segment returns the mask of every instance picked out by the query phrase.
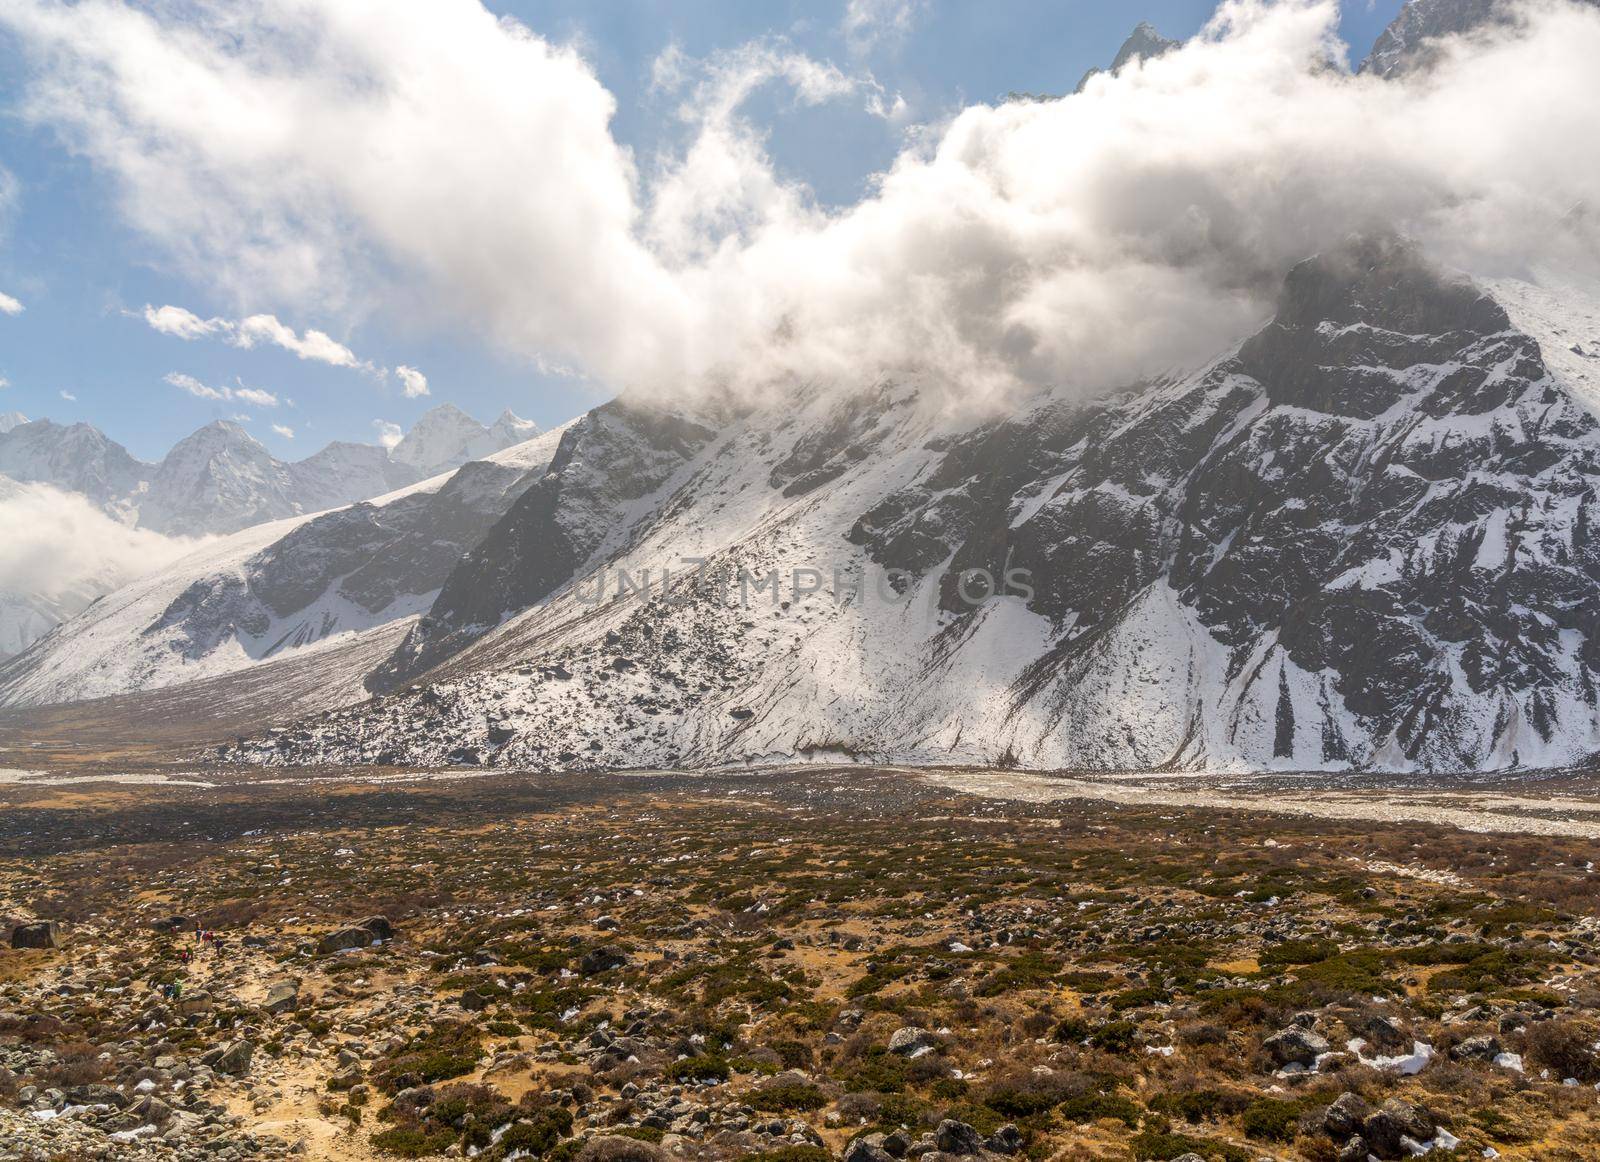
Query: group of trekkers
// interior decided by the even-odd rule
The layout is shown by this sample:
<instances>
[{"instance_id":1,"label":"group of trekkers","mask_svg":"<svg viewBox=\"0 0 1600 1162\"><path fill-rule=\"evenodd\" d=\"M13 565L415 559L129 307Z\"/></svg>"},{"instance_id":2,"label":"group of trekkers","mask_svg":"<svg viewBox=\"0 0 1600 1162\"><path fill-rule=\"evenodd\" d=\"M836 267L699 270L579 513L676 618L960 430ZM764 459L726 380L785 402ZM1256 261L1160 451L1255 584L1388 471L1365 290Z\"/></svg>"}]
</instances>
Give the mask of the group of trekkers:
<instances>
[{"instance_id":1,"label":"group of trekkers","mask_svg":"<svg viewBox=\"0 0 1600 1162\"><path fill-rule=\"evenodd\" d=\"M218 933L196 925L194 932L196 949L181 947L169 950L181 968L187 968L195 959L198 952L209 947L214 954L220 957L224 949L224 941ZM181 999L183 984L181 980L175 980L163 986L163 996L170 1001Z\"/></svg>"}]
</instances>

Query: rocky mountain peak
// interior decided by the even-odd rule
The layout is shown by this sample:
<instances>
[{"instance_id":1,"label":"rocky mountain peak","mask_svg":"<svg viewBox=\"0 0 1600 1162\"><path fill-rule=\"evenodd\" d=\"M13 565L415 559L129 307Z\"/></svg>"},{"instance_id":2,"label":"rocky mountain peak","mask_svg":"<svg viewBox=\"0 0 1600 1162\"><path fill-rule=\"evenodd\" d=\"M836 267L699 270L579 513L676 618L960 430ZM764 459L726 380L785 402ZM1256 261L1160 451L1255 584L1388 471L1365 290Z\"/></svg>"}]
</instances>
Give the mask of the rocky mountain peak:
<instances>
[{"instance_id":1,"label":"rocky mountain peak","mask_svg":"<svg viewBox=\"0 0 1600 1162\"><path fill-rule=\"evenodd\" d=\"M391 457L395 462L410 467L422 477L430 476L472 457L479 446L485 446L489 441L489 430L455 405L446 403L432 408L420 417L410 431L391 451Z\"/></svg>"},{"instance_id":2,"label":"rocky mountain peak","mask_svg":"<svg viewBox=\"0 0 1600 1162\"><path fill-rule=\"evenodd\" d=\"M1514 0L1408 0L1396 18L1380 35L1367 59L1361 65L1359 71L1388 78L1428 69L1436 61L1440 41L1449 36L1466 34L1487 26L1513 24L1522 6ZM1575 0L1579 3L1600 5L1600 0Z\"/></svg>"},{"instance_id":3,"label":"rocky mountain peak","mask_svg":"<svg viewBox=\"0 0 1600 1162\"><path fill-rule=\"evenodd\" d=\"M1081 92L1092 78L1104 71L1114 74L1136 59L1155 59L1181 46L1182 42L1163 37L1150 22L1140 22L1122 45L1108 69L1092 68L1085 73L1076 87L1076 92Z\"/></svg>"},{"instance_id":4,"label":"rocky mountain peak","mask_svg":"<svg viewBox=\"0 0 1600 1162\"><path fill-rule=\"evenodd\" d=\"M28 417L19 411L0 413L0 434L5 434L20 426L29 422Z\"/></svg>"},{"instance_id":5,"label":"rocky mountain peak","mask_svg":"<svg viewBox=\"0 0 1600 1162\"><path fill-rule=\"evenodd\" d=\"M523 419L508 407L488 428L492 437L504 447L536 437L540 432L539 426L532 421Z\"/></svg>"}]
</instances>

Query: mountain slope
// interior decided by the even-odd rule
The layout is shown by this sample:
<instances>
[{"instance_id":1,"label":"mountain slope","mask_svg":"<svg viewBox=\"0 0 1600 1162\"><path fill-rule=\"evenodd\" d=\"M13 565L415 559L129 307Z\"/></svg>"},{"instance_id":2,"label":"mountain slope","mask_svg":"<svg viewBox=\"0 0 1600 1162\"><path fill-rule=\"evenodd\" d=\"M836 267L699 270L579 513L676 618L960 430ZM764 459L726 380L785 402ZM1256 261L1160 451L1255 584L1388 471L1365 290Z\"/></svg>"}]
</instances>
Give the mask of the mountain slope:
<instances>
[{"instance_id":1,"label":"mountain slope","mask_svg":"<svg viewBox=\"0 0 1600 1162\"><path fill-rule=\"evenodd\" d=\"M545 765L715 763L822 755L1060 767L1483 769L1575 763L1600 750L1595 678L1600 672L1600 424L1566 375L1480 286L1430 267L1407 243L1359 239L1290 273L1274 321L1208 368L1104 402L1040 398L1006 421L978 424L928 412L912 384L885 383L847 397L813 391L673 446L657 484L619 519L580 490L520 501L463 566L497 594L484 608L447 593L412 634L434 648L399 652L384 687L433 667L416 686L249 746L240 755L264 761L488 761ZM724 581L677 587L670 596L595 600L594 569L684 570L683 558L709 558ZM599 513L615 536L552 554L556 530ZM961 592L962 577L982 568L1005 593L974 605ZM537 563L548 570L527 588L492 584ZM737 568L758 579L779 571L778 594L734 582Z\"/></svg>"},{"instance_id":2,"label":"mountain slope","mask_svg":"<svg viewBox=\"0 0 1600 1162\"><path fill-rule=\"evenodd\" d=\"M139 504L139 524L163 533L181 533L198 530L226 533L296 513L295 483L288 467L276 459L241 427L229 421L215 421L176 444L155 471Z\"/></svg>"}]
</instances>

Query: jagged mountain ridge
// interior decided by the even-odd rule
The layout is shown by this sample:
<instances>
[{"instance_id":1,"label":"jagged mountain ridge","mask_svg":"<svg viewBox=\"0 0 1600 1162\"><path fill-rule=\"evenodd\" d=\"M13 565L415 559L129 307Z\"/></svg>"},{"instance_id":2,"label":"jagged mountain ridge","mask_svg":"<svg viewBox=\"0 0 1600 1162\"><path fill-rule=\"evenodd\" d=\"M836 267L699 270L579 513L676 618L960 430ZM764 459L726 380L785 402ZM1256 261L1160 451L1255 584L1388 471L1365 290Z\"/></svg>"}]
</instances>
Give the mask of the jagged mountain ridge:
<instances>
[{"instance_id":1,"label":"jagged mountain ridge","mask_svg":"<svg viewBox=\"0 0 1600 1162\"><path fill-rule=\"evenodd\" d=\"M47 419L21 422L0 431L0 474L20 482L43 483L82 494L120 521L172 535L191 536L232 533L250 525L346 505L412 484L534 437L538 427L506 411L492 426L482 425L448 403L426 413L393 449L335 441L301 462L280 461L236 423L216 420L180 441L158 465L141 462L91 424L59 425Z\"/></svg>"},{"instance_id":2,"label":"jagged mountain ridge","mask_svg":"<svg viewBox=\"0 0 1600 1162\"><path fill-rule=\"evenodd\" d=\"M1514 24L1523 5L1517 0L1408 0L1400 12L1380 36L1359 71L1390 78L1427 70L1437 58L1440 42L1448 37L1464 35L1485 27ZM1581 4L1597 4L1600 0L1574 0Z\"/></svg>"},{"instance_id":3,"label":"jagged mountain ridge","mask_svg":"<svg viewBox=\"0 0 1600 1162\"><path fill-rule=\"evenodd\" d=\"M1600 425L1582 396L1544 362L1540 343L1475 283L1431 268L1409 244L1369 238L1295 268L1273 321L1209 368L1102 402L1041 398L1010 419L975 426L928 413L913 384L885 383L844 398L825 392L705 426L711 434L675 444L661 430L682 422L636 409L610 417L632 432L623 462L585 462L583 440L552 474L626 473L645 446L661 456L649 493L619 510L577 490L534 519L514 508L462 567L483 581L470 607L439 603L411 634L446 646L423 659L422 683L248 747L240 755L258 761L485 761L546 766L707 764L823 756L1056 767L1482 769L1570 764L1600 752L1600 546L1594 481L1600 474ZM588 583L517 589L523 570L548 567L552 529L600 516L610 532L568 576L585 579L602 563L637 573L696 556L753 573L817 566L825 589L745 608L714 588L681 590L675 600L587 602ZM905 569L909 603L833 600L832 567ZM963 571L1029 569L1035 592L968 607L957 591ZM378 674L387 687L419 676L405 647Z\"/></svg>"},{"instance_id":4,"label":"jagged mountain ridge","mask_svg":"<svg viewBox=\"0 0 1600 1162\"><path fill-rule=\"evenodd\" d=\"M1085 72L1073 92L1081 93L1092 79L1104 71L1114 75L1135 60L1158 58L1180 46L1182 42L1163 37L1149 22L1140 22L1123 44L1107 69L1092 68Z\"/></svg>"}]
</instances>

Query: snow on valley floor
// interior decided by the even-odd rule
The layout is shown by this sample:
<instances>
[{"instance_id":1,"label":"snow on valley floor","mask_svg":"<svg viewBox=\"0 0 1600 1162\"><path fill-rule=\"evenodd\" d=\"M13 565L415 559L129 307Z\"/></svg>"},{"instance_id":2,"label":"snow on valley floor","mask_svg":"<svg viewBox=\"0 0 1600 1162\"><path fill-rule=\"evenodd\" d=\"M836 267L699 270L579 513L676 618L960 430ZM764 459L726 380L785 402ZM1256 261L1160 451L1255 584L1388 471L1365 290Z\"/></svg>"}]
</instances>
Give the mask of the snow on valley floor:
<instances>
[{"instance_id":1,"label":"snow on valley floor","mask_svg":"<svg viewBox=\"0 0 1600 1162\"><path fill-rule=\"evenodd\" d=\"M217 785L213 782L177 777L155 772L120 772L93 774L56 774L48 771L0 768L0 785L27 786L57 786L104 783L131 785L167 785L210 788Z\"/></svg>"},{"instance_id":2,"label":"snow on valley floor","mask_svg":"<svg viewBox=\"0 0 1600 1162\"><path fill-rule=\"evenodd\" d=\"M1305 817L1397 823L1429 823L1478 832L1600 838L1600 778L1570 774L1505 775L1419 778L1394 776L1266 773L1261 775L1071 774L986 770L940 770L893 768L943 788L982 797L1036 803L1081 799L1138 806L1166 806L1266 812Z\"/></svg>"}]
</instances>

